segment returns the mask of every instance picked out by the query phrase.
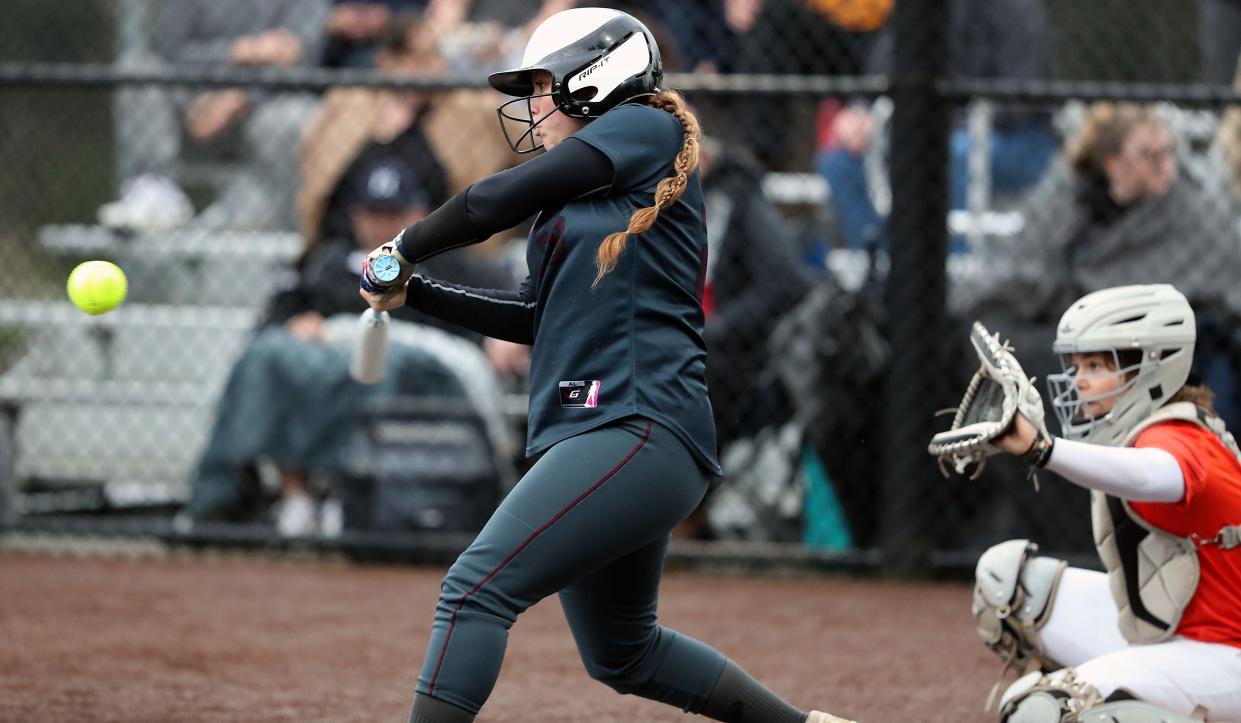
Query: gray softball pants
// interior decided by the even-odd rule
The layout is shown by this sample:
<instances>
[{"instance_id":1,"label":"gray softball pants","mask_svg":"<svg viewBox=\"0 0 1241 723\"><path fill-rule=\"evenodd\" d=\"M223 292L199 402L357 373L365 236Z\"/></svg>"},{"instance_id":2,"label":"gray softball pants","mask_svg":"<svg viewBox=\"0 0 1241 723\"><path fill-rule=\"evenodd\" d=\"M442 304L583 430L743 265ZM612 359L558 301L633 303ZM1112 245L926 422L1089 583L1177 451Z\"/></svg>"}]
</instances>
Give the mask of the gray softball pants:
<instances>
[{"instance_id":1,"label":"gray softball pants","mask_svg":"<svg viewBox=\"0 0 1241 723\"><path fill-rule=\"evenodd\" d=\"M726 661L717 650L656 624L658 589L670 530L693 511L706 494L709 479L685 445L667 429L643 418L631 418L561 441L546 452L503 501L476 539L451 567L443 581L427 653L415 690L476 714L491 693L499 673L510 628L519 614L546 596L557 593L589 676L622 693L635 694L696 712L703 706Z\"/></svg>"}]
</instances>

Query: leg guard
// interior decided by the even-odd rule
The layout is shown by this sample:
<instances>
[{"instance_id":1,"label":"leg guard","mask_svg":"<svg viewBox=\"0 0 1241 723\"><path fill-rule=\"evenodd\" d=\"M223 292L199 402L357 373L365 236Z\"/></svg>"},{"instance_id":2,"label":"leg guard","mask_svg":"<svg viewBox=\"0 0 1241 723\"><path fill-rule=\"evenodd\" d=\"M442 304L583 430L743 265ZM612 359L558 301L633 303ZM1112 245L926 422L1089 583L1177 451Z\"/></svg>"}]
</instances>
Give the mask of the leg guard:
<instances>
[{"instance_id":1,"label":"leg guard","mask_svg":"<svg viewBox=\"0 0 1241 723\"><path fill-rule=\"evenodd\" d=\"M1066 668L1045 675L1035 671L1020 678L1007 689L1001 700L999 722L1004 723L1056 723L1075 720L1074 716L1087 709L1104 702L1103 696L1090 684L1078 678L1074 669Z\"/></svg>"},{"instance_id":2,"label":"leg guard","mask_svg":"<svg viewBox=\"0 0 1241 723\"><path fill-rule=\"evenodd\" d=\"M1034 672L1020 678L1006 691L1002 699L999 719L1000 723L1199 723L1200 719L1175 714L1130 697L1121 689L1107 700L1090 684L1078 678L1075 669L1065 668L1046 675Z\"/></svg>"},{"instance_id":3,"label":"leg guard","mask_svg":"<svg viewBox=\"0 0 1241 723\"><path fill-rule=\"evenodd\" d=\"M1027 671L1039 669L1047 671L1062 667L1046 655L1038 631L1049 618L1057 587L1067 563L1053 558L1031 556L1038 550L1037 545L1026 540L1012 540L990 547L978 560L972 607L978 633L986 645L1004 660L1007 666Z\"/></svg>"}]
</instances>

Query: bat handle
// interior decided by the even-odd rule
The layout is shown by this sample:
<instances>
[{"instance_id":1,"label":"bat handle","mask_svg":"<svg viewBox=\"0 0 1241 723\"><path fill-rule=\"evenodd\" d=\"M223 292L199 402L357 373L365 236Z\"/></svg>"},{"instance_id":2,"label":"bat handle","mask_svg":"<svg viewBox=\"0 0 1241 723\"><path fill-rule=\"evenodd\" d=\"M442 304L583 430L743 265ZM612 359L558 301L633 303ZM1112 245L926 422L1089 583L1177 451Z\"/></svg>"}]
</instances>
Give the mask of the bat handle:
<instances>
[{"instance_id":1,"label":"bat handle","mask_svg":"<svg viewBox=\"0 0 1241 723\"><path fill-rule=\"evenodd\" d=\"M388 311L376 312L372 309L367 309L360 315L358 331L350 363L350 373L352 378L363 384L375 384L382 378L385 366L390 318Z\"/></svg>"}]
</instances>

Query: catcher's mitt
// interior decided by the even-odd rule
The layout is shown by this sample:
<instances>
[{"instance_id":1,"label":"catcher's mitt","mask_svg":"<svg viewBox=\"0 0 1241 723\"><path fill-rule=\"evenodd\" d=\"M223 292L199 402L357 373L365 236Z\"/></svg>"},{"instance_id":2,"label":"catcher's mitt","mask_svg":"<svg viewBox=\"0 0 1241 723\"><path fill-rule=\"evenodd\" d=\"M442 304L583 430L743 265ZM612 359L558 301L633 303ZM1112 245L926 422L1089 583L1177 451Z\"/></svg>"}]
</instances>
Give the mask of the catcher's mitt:
<instances>
[{"instance_id":1,"label":"catcher's mitt","mask_svg":"<svg viewBox=\"0 0 1241 723\"><path fill-rule=\"evenodd\" d=\"M976 478L981 474L987 457L1005 451L992 442L1007 432L1013 423L1014 415L1019 412L1038 430L1041 440L1049 440L1042 399L1033 382L1024 372L1009 346L976 321L973 325L970 340L980 360L980 367L971 380L958 407L950 429L934 435L928 447L929 453L937 458L942 472L947 476L947 467L951 466L958 473L965 474L971 465L976 465L970 479Z\"/></svg>"}]
</instances>

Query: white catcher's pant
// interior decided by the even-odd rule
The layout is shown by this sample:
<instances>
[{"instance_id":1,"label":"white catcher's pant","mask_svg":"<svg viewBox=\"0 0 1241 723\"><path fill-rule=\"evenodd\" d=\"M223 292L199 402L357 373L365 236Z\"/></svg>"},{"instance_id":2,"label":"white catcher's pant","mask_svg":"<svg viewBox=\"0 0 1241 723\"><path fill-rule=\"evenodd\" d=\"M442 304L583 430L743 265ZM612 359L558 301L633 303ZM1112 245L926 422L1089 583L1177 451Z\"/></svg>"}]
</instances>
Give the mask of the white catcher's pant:
<instances>
[{"instance_id":1,"label":"white catcher's pant","mask_svg":"<svg viewBox=\"0 0 1241 723\"><path fill-rule=\"evenodd\" d=\"M1112 601L1106 574L1072 567L1066 569L1060 582L1049 621L1039 632L1049 656L1067 666L1076 667L1079 677L1093 684L1105 697L1122 686L1147 702L1178 714L1189 715L1199 703L1208 709L1208 721L1241 722L1241 648L1220 644L1205 643L1177 637L1155 645L1129 645L1119 633L1117 611Z\"/></svg>"}]
</instances>

